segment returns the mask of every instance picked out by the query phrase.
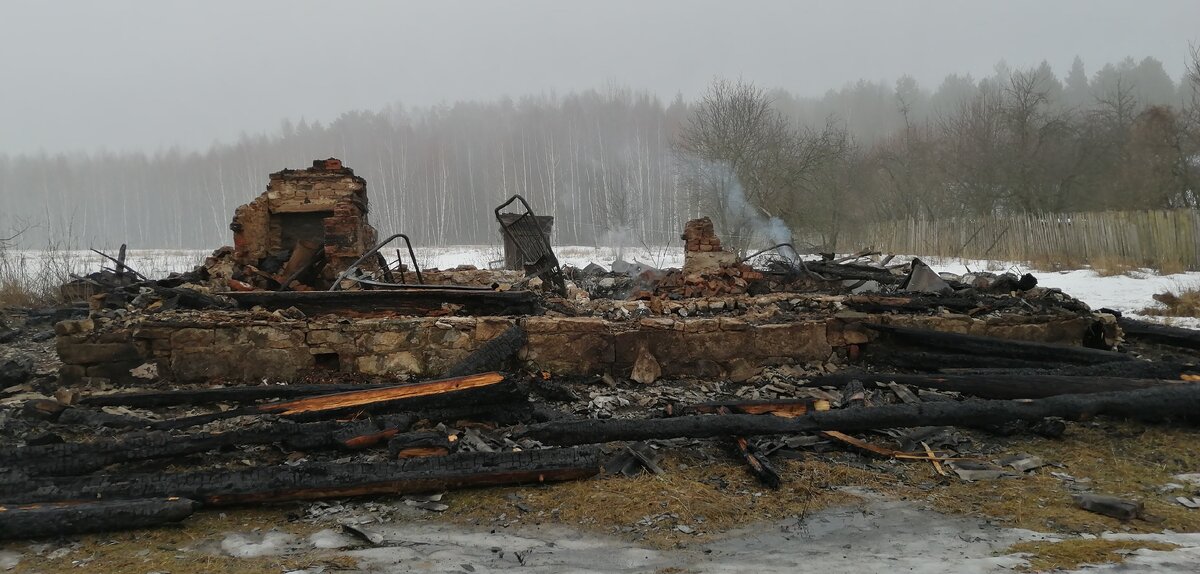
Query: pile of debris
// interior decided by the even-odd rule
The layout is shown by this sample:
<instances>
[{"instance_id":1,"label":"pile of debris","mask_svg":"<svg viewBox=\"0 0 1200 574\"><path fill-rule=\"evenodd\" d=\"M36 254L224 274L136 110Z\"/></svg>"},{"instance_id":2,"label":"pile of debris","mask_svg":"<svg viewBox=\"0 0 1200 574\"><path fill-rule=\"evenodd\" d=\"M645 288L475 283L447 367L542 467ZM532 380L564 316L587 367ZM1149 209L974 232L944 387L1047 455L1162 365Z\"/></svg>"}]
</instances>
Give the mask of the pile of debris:
<instances>
[{"instance_id":1,"label":"pile of debris","mask_svg":"<svg viewBox=\"0 0 1200 574\"><path fill-rule=\"evenodd\" d=\"M0 410L0 537L31 537L147 526L183 520L197 508L381 494L416 494L468 487L572 480L663 471L656 458L680 439L701 440L734 453L766 487L783 484L771 457L802 456L819 445L948 468L967 481L1008 471L971 461L930 428L956 427L1055 436L1069 421L1103 415L1155 421L1193 422L1200 411L1200 386L1192 385L1200 337L1186 330L1149 326L1093 310L1059 291L1037 287L1033 276L936 273L918 259L897 266L871 252L803 261L790 246L760 268L724 249L707 217L686 223L682 270L561 268L549 242L548 223L517 195L495 210L513 270L420 270L411 247L390 263L381 250L401 233L380 241L367 220L366 182L331 158L304 170L273 173L266 193L236 211L233 247L220 249L195 272L155 281L139 276L118 255L114 268L88 280L88 317L68 316L56 326L61 381L12 381ZM847 434L868 431L898 437L893 447ZM1035 461L1012 460L1008 467L1028 470Z\"/></svg>"}]
</instances>

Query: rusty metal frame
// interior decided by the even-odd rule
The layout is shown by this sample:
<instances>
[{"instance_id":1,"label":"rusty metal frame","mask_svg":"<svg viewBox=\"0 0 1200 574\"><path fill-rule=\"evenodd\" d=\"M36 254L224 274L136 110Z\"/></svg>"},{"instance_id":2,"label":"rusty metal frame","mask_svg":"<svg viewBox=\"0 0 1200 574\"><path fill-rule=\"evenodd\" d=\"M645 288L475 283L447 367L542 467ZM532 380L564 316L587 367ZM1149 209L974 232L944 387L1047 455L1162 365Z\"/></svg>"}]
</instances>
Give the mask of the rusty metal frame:
<instances>
[{"instance_id":1,"label":"rusty metal frame","mask_svg":"<svg viewBox=\"0 0 1200 574\"><path fill-rule=\"evenodd\" d=\"M495 208L494 212L501 229L502 234L516 246L521 255L527 278L540 277L548 279L557 293L564 297L568 295L562 270L550 244L549 238L542 231L531 206L521 195L517 194L509 198L506 202ZM501 217L501 211L515 201L519 201L525 209L525 213L520 213L518 218L507 225ZM529 229L535 232L523 237L513 232L514 229Z\"/></svg>"},{"instance_id":2,"label":"rusty metal frame","mask_svg":"<svg viewBox=\"0 0 1200 574\"><path fill-rule=\"evenodd\" d=\"M412 247L411 241L407 235L402 233L397 233L378 243L359 258L353 263L342 273L336 279L328 291L339 291L341 282L348 279L358 282L366 282L358 278L350 277L350 274L357 270L359 265L364 261L373 256L389 243L398 238L402 238L406 244L411 260L414 269L416 273L418 284L424 283L420 268L416 260L415 253ZM372 281L371 284L376 284L381 283ZM403 280L403 271L401 277ZM401 286L399 283L395 286Z\"/></svg>"}]
</instances>

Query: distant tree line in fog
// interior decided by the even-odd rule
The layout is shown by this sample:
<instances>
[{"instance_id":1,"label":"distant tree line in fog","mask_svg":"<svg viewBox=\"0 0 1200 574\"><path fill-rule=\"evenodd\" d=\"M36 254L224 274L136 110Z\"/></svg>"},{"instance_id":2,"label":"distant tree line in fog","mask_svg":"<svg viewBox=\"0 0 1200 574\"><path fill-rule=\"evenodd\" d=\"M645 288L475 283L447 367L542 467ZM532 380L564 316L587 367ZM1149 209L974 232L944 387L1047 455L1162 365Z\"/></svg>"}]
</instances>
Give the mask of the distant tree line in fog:
<instances>
[{"instance_id":1,"label":"distant tree line in fog","mask_svg":"<svg viewBox=\"0 0 1200 574\"><path fill-rule=\"evenodd\" d=\"M110 246L125 242L136 248L210 248L231 242L228 227L234 208L264 191L269 172L308 166L313 159L335 156L368 180L372 223L384 234L404 232L423 245L496 243L498 237L491 209L512 194L523 194L539 213L554 215L557 244L664 244L676 241L684 220L709 214L739 248L785 239L789 229L819 247L834 249L839 231L878 220L1174 207L1196 208L1200 166L1200 60L1195 53L1188 71L1177 81L1153 58L1109 64L1089 74L1079 58L1061 78L1045 63L1032 69L1011 69L1002 62L988 78L951 75L932 90L905 76L891 85L863 80L814 98L761 89L744 80L717 80L698 101L667 100L619 86L571 93L417 108L395 105L381 110L348 112L328 124L286 120L276 134L250 135L199 153L172 149L155 153L89 153L0 156L0 238L24 229L16 241L29 248Z\"/></svg>"}]
</instances>

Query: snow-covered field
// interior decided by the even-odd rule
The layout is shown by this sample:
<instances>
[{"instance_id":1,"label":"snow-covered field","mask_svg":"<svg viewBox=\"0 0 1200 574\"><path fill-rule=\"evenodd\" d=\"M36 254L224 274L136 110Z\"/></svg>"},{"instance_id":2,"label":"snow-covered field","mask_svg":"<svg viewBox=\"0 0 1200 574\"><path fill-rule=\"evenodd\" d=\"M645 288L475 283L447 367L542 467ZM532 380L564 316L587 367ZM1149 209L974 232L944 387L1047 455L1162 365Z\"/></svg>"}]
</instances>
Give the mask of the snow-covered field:
<instances>
[{"instance_id":1,"label":"snow-covered field","mask_svg":"<svg viewBox=\"0 0 1200 574\"><path fill-rule=\"evenodd\" d=\"M922 259L938 271L958 274L983 270L995 272L1011 271L1020 273L1031 272L1038 277L1040 286L1058 288L1082 300L1094 308L1108 307L1139 318L1167 322L1180 326L1200 328L1200 318L1142 317L1138 311L1160 305L1151 298L1156 293L1190 287L1200 287L1200 272L1160 275L1150 271L1103 277L1090 269L1063 271L1040 271L1015 262L930 257ZM84 274L112 264L91 251L0 251L0 272L7 277L64 277L69 273ZM620 249L583 246L557 246L555 250L562 264L583 267L592 262L607 267L617 258L661 268L681 267L684 254L679 246L626 248ZM461 265L473 265L479 268L487 268L502 259L502 248L497 245L475 245L469 246L429 247L415 249L420 267L446 269ZM186 271L201 263L210 250L131 250L128 255L128 265L150 277L161 277L173 272ZM906 257L897 257L893 262L903 261Z\"/></svg>"}]
</instances>

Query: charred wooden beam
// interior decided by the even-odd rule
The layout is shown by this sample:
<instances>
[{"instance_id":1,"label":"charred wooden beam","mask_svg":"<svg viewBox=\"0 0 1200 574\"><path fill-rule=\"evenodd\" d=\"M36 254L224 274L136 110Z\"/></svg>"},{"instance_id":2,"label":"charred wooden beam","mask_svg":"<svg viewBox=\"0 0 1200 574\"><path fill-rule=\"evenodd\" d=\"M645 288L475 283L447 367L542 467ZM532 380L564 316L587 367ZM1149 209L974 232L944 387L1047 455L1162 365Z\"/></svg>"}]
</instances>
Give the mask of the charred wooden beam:
<instances>
[{"instance_id":1,"label":"charred wooden beam","mask_svg":"<svg viewBox=\"0 0 1200 574\"><path fill-rule=\"evenodd\" d=\"M109 413L103 411L77 407L69 407L61 412L56 421L58 424L90 426L117 428L142 428L151 424L150 420L135 416Z\"/></svg>"},{"instance_id":2,"label":"charred wooden beam","mask_svg":"<svg viewBox=\"0 0 1200 574\"><path fill-rule=\"evenodd\" d=\"M1200 385L1178 384L1136 390L1078 395L1061 395L1032 400L979 400L934 402L878 406L873 408L818 411L791 418L738 415L698 416L659 419L612 419L553 422L527 426L518 436L535 439L545 444L564 445L674 438L701 438L744 435L787 434L833 430L845 432L897 427L932 426L957 426L974 427L1004 423L1015 420L1036 420L1048 417L1079 419L1102 415L1150 420L1177 419L1191 421L1200 419Z\"/></svg>"},{"instance_id":3,"label":"charred wooden beam","mask_svg":"<svg viewBox=\"0 0 1200 574\"><path fill-rule=\"evenodd\" d=\"M0 506L0 539L23 539L142 528L181 521L191 515L198 505L193 500L170 497L146 499L32 504L15 506Z\"/></svg>"},{"instance_id":4,"label":"charred wooden beam","mask_svg":"<svg viewBox=\"0 0 1200 574\"><path fill-rule=\"evenodd\" d=\"M722 409L728 410L730 414L768 414L785 417L799 416L813 410L828 410L829 405L828 401L812 399L778 399L776 400L708 402L685 405L668 405L666 415L671 416L706 414L723 414Z\"/></svg>"},{"instance_id":5,"label":"charred wooden beam","mask_svg":"<svg viewBox=\"0 0 1200 574\"><path fill-rule=\"evenodd\" d=\"M445 377L454 377L495 370L503 368L509 359L513 356L525 345L527 338L525 330L519 325L514 325L488 341L446 372Z\"/></svg>"},{"instance_id":6,"label":"charred wooden beam","mask_svg":"<svg viewBox=\"0 0 1200 574\"><path fill-rule=\"evenodd\" d=\"M506 399L511 400L515 387L510 383L506 384L503 375L494 372L431 381L337 393L264 404L216 413L166 420L155 423L151 427L162 430L184 428L236 416L272 414L293 417L324 418L346 413L377 412L384 410L415 410Z\"/></svg>"},{"instance_id":7,"label":"charred wooden beam","mask_svg":"<svg viewBox=\"0 0 1200 574\"><path fill-rule=\"evenodd\" d=\"M964 375L1054 375L1078 377L1107 377L1141 379L1179 380L1184 379L1194 380L1200 375L1200 368L1197 364L1169 361L1155 361L1137 360L1091 365L1068 365L1051 369L1041 368L1004 368L996 367L962 368L948 367L940 370L943 374Z\"/></svg>"},{"instance_id":8,"label":"charred wooden beam","mask_svg":"<svg viewBox=\"0 0 1200 574\"><path fill-rule=\"evenodd\" d=\"M896 275L885 269L870 266L822 261L803 261L808 271L827 277L839 280L872 280L884 285L898 284L903 280L904 276Z\"/></svg>"},{"instance_id":9,"label":"charred wooden beam","mask_svg":"<svg viewBox=\"0 0 1200 574\"><path fill-rule=\"evenodd\" d=\"M779 489L782 484L782 478L765 457L761 457L751 448L747 439L743 436L734 436L733 440L735 448L746 463L751 472L765 485L773 489ZM728 407L720 407L716 414L728 415L733 413Z\"/></svg>"},{"instance_id":10,"label":"charred wooden beam","mask_svg":"<svg viewBox=\"0 0 1200 574\"><path fill-rule=\"evenodd\" d=\"M345 423L334 421L307 423L281 422L269 425L220 433L198 433L187 435L174 435L158 430L125 437L14 448L0 450L0 468L19 469L28 474L69 476L87 473L118 463L140 460L167 458L211 451L233 446L281 443L300 450L309 450L339 447L351 448L369 446L369 441L363 438L391 429L408 428L416 417L409 415L397 415Z\"/></svg>"},{"instance_id":11,"label":"charred wooden beam","mask_svg":"<svg viewBox=\"0 0 1200 574\"><path fill-rule=\"evenodd\" d=\"M963 296L919 295L906 296L892 295L850 295L843 300L843 304L853 310L868 313L908 312L906 313L921 312L943 308L962 313L974 311L988 311L1022 306L1024 300L1012 297L1003 298L982 296L967 297Z\"/></svg>"},{"instance_id":12,"label":"charred wooden beam","mask_svg":"<svg viewBox=\"0 0 1200 574\"><path fill-rule=\"evenodd\" d=\"M1135 390L1183 383L1151 379L1134 379L1115 377L1098 377L1050 375L991 375L985 374L955 375L900 374L890 373L838 373L812 378L811 385L843 387L853 381L884 384L892 382L939 390L958 392L988 399L1030 399L1062 395Z\"/></svg>"},{"instance_id":13,"label":"charred wooden beam","mask_svg":"<svg viewBox=\"0 0 1200 574\"><path fill-rule=\"evenodd\" d=\"M539 313L538 297L530 291L494 291L443 289L392 289L348 291L272 292L262 291L225 293L245 309L261 306L269 310L285 309L293 306L309 316L329 314L363 317L405 315L425 316L431 313L444 313L449 305L457 314L472 315L534 315Z\"/></svg>"},{"instance_id":14,"label":"charred wooden beam","mask_svg":"<svg viewBox=\"0 0 1200 574\"><path fill-rule=\"evenodd\" d=\"M132 499L178 496L214 506L318 499L380 494L399 494L431 492L470 487L558 481L585 478L598 474L600 467L600 452L598 448L584 447L496 453L462 453L436 457L414 458L382 463L316 463L293 466L272 466L230 471L211 471L180 473L152 473L125 475L98 475L75 478L42 478L0 484L0 500L12 503L58 501Z\"/></svg>"},{"instance_id":15,"label":"charred wooden beam","mask_svg":"<svg viewBox=\"0 0 1200 574\"><path fill-rule=\"evenodd\" d=\"M393 458L407 458L427 456L441 456L449 454L454 447L453 442L446 433L435 431L419 431L395 435L388 443L389 453Z\"/></svg>"},{"instance_id":16,"label":"charred wooden beam","mask_svg":"<svg viewBox=\"0 0 1200 574\"><path fill-rule=\"evenodd\" d=\"M1152 323L1121 317L1118 321L1118 325L1122 330L1127 338L1136 339L1164 345L1196 350L1200 350L1200 330L1182 328Z\"/></svg>"},{"instance_id":17,"label":"charred wooden beam","mask_svg":"<svg viewBox=\"0 0 1200 574\"><path fill-rule=\"evenodd\" d=\"M386 387L392 385L364 384L312 384L310 385L259 385L212 388L179 389L164 391L152 391L91 395L80 398L79 404L90 406L124 406L136 408L147 408L168 406L209 404L221 402L250 402L267 399L280 398L284 399Z\"/></svg>"},{"instance_id":18,"label":"charred wooden beam","mask_svg":"<svg viewBox=\"0 0 1200 574\"><path fill-rule=\"evenodd\" d=\"M967 369L992 369L996 368L1013 369L1047 370L1068 365L1067 363L1038 361L962 353L945 353L871 347L867 354L869 362L876 365L887 365L895 368L931 372L942 372L946 369L958 368Z\"/></svg>"},{"instance_id":19,"label":"charred wooden beam","mask_svg":"<svg viewBox=\"0 0 1200 574\"><path fill-rule=\"evenodd\" d=\"M987 337L872 323L864 323L871 329L886 333L903 343L921 347L929 347L937 350L1054 363L1094 364L1135 360L1133 356L1124 353L1066 345L1033 342Z\"/></svg>"}]
</instances>

